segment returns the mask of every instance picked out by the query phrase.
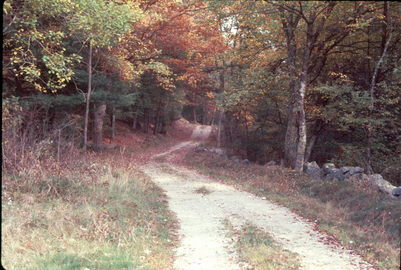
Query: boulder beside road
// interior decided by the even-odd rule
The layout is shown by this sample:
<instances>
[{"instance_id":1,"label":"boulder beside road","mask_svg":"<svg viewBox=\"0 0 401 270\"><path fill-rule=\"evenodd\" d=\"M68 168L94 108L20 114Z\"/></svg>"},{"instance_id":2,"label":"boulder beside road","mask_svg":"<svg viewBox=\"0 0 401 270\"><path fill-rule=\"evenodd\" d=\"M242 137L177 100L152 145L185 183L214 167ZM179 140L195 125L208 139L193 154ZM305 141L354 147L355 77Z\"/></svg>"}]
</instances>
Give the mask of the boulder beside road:
<instances>
[{"instance_id":1,"label":"boulder beside road","mask_svg":"<svg viewBox=\"0 0 401 270\"><path fill-rule=\"evenodd\" d=\"M361 174L364 173L364 169L360 167L351 167L345 166L347 167L341 167L340 169L341 171L344 175L345 179L346 179L352 176L357 174Z\"/></svg>"},{"instance_id":2,"label":"boulder beside road","mask_svg":"<svg viewBox=\"0 0 401 270\"><path fill-rule=\"evenodd\" d=\"M315 178L321 179L323 176L323 171L315 161L304 164L306 165L305 166L305 173Z\"/></svg>"}]
</instances>

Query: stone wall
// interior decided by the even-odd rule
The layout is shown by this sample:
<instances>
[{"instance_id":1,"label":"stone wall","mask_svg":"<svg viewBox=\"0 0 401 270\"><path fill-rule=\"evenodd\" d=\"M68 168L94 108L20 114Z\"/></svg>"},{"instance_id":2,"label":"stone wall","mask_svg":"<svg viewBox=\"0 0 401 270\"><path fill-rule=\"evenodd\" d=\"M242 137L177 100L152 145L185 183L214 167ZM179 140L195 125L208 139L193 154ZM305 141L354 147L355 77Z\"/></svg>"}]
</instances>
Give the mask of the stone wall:
<instances>
[{"instance_id":1,"label":"stone wall","mask_svg":"<svg viewBox=\"0 0 401 270\"><path fill-rule=\"evenodd\" d=\"M387 181L379 174L368 175L364 173L364 169L360 167L355 167L347 166L338 168L332 163L325 163L321 168L314 160L313 162L305 163L304 168L305 173L315 178L330 181L357 181L366 183L376 189L387 194L392 197L401 199L401 187L396 187ZM202 146L198 146L192 151L197 152L208 152L214 155L243 164L250 164L250 161L234 155L228 155L224 149L218 148L209 148ZM272 161L265 164L265 166L273 166L277 164L273 161Z\"/></svg>"},{"instance_id":2,"label":"stone wall","mask_svg":"<svg viewBox=\"0 0 401 270\"><path fill-rule=\"evenodd\" d=\"M356 180L365 182L382 192L383 192L394 198L401 198L401 187L396 187L384 179L381 174L376 174L368 175L364 173L364 169L359 167L352 167L348 166L336 168L335 164L331 163L326 163L320 168L318 164L315 161L304 164L304 169L305 173L315 178L321 179L329 181L352 181Z\"/></svg>"}]
</instances>

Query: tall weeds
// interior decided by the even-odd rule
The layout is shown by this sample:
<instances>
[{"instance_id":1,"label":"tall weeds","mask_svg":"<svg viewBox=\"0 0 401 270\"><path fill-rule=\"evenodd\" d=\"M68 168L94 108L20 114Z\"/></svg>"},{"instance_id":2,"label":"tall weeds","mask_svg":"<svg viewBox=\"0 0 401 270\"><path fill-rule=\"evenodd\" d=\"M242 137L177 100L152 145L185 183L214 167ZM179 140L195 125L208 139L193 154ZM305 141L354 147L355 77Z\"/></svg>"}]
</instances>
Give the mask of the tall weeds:
<instances>
[{"instance_id":1,"label":"tall weeds","mask_svg":"<svg viewBox=\"0 0 401 270\"><path fill-rule=\"evenodd\" d=\"M9 100L3 103L3 127L2 202L2 265L9 269L170 269L172 264L172 247L174 239L169 232L176 227L174 218L167 209L163 193L142 173L136 169L130 158L133 153L116 149L105 153L82 152L79 147L80 129L80 118L67 115L57 115L55 119L50 119L42 108L20 106L18 99Z\"/></svg>"},{"instance_id":2,"label":"tall weeds","mask_svg":"<svg viewBox=\"0 0 401 270\"><path fill-rule=\"evenodd\" d=\"M3 160L2 167L4 173L11 174L19 174L22 172L40 167L48 163L59 162L68 157L70 158L72 153L76 152L80 140L81 124L80 117L73 114L60 114L53 112L48 108L40 106L27 105L16 97L3 99L2 132L2 156Z\"/></svg>"}]
</instances>

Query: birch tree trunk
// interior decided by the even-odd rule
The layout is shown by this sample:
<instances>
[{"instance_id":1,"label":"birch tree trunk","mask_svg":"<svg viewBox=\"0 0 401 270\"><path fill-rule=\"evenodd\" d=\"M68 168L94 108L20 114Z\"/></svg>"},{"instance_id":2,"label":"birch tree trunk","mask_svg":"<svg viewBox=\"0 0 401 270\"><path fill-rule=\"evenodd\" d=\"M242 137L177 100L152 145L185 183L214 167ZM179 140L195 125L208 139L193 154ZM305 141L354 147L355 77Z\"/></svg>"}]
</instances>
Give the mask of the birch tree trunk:
<instances>
[{"instance_id":1,"label":"birch tree trunk","mask_svg":"<svg viewBox=\"0 0 401 270\"><path fill-rule=\"evenodd\" d=\"M305 158L306 138L306 126L304 104L306 90L310 82L309 73L314 74L310 66L312 50L316 48L319 36L322 32L326 22L337 3L328 1L327 5L318 5L312 4L307 8L303 8L303 2L298 0L299 9L295 9L291 6L283 4L277 4L280 8L282 23L287 42L287 46L289 71L288 73L291 79L290 86L290 90L293 95L293 99L289 111L286 135L285 137L284 154L285 165L293 168L298 171L302 171ZM302 66L301 73L299 77L299 85L293 80L297 77L296 66L297 48L295 34L300 18L306 23L306 38L302 57L303 61ZM327 48L324 52L326 55L337 44L346 37L347 34L340 36L332 46ZM320 68L316 71L315 78L319 76L321 69L324 65L325 61L320 64Z\"/></svg>"},{"instance_id":2,"label":"birch tree trunk","mask_svg":"<svg viewBox=\"0 0 401 270\"><path fill-rule=\"evenodd\" d=\"M300 78L300 86L297 95L296 105L297 109L298 119L298 138L297 151L295 165L295 170L302 173L305 160L305 154L307 137L306 132L306 124L304 104L305 96L306 91L308 83L308 71L310 60L310 56L312 48L313 41L315 37L313 30L314 16L310 16L313 18L307 22L306 45L303 54L303 63L302 72Z\"/></svg>"},{"instance_id":3,"label":"birch tree trunk","mask_svg":"<svg viewBox=\"0 0 401 270\"><path fill-rule=\"evenodd\" d=\"M304 101L304 97L306 89L306 84L305 82L301 82L301 86L299 90L299 93L300 97L299 97L297 109L298 109L298 139L297 150L296 154L295 167L294 169L299 172L302 172L304 163L306 146L306 122L305 118Z\"/></svg>"},{"instance_id":4,"label":"birch tree trunk","mask_svg":"<svg viewBox=\"0 0 401 270\"><path fill-rule=\"evenodd\" d=\"M377 76L380 66L383 61L388 49L392 35L391 19L389 9L389 2L385 0L384 7L384 15L386 18L386 26L384 32L384 40L388 34L387 40L385 41L383 49L382 53L375 66L370 86L370 114L371 120L368 125L367 130L368 143L367 152L368 150L367 156L368 160L367 161L367 170L368 174L373 174L372 165L372 153L373 137L375 132L373 124L373 116L375 109L375 88Z\"/></svg>"}]
</instances>

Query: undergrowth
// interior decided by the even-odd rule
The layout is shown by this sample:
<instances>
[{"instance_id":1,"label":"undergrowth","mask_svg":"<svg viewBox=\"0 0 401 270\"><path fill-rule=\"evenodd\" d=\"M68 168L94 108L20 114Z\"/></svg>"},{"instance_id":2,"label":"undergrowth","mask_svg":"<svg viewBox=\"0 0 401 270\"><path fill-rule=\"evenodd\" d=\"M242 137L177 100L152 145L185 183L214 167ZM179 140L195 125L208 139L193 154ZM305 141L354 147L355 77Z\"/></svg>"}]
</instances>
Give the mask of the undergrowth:
<instances>
[{"instance_id":1,"label":"undergrowth","mask_svg":"<svg viewBox=\"0 0 401 270\"><path fill-rule=\"evenodd\" d=\"M345 246L361 254L365 259L379 268L388 270L399 269L400 261L400 255L401 205L400 200L395 200L367 187L362 183L354 183L334 181L327 181L314 179L277 166L265 167L253 164L249 165L238 164L230 160L204 153L197 153L195 156L193 152L187 154L185 160L188 165L223 182L236 186L255 194L267 198L291 209L297 213L315 223L320 230L334 236Z\"/></svg>"},{"instance_id":2,"label":"undergrowth","mask_svg":"<svg viewBox=\"0 0 401 270\"><path fill-rule=\"evenodd\" d=\"M2 210L2 264L7 269L146 269L171 269L175 239L170 232L177 227L174 218L167 209L165 195L148 178L126 159L116 151L115 153L99 154L88 153L84 155L78 153L60 163L52 162L42 162L11 174L3 171Z\"/></svg>"}]
</instances>

